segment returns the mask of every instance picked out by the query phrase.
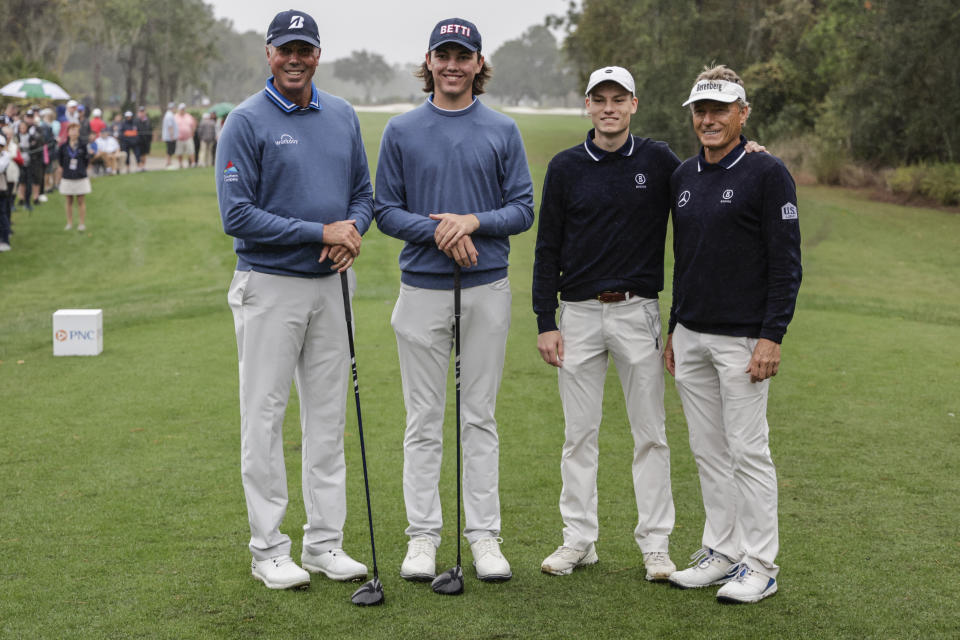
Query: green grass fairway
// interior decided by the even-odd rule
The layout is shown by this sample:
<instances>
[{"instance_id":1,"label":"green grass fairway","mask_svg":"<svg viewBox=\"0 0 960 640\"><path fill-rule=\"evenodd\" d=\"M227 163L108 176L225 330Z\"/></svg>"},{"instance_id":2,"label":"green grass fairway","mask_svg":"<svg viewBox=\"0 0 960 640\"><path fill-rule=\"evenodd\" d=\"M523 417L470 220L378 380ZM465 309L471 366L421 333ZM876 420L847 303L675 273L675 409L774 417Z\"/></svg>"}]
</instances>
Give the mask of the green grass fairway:
<instances>
[{"instance_id":1,"label":"green grass fairway","mask_svg":"<svg viewBox=\"0 0 960 640\"><path fill-rule=\"evenodd\" d=\"M400 282L396 261L401 243L370 230L357 266L359 289L354 303L359 371L379 561L387 606L361 610L348 601L356 586L316 578L308 591L270 592L250 577L246 512L240 481L236 348L226 294L234 264L231 241L221 231L211 168L96 178L85 233L63 232L63 202L58 195L33 212L16 212L13 248L0 262L0 638L260 638L842 638L960 638L960 500L960 215L874 202L856 191L807 187L800 190L805 272L797 313L784 342L782 371L773 382L769 408L771 446L780 481L780 593L753 606L719 606L712 590L682 591L644 581L641 555L631 536L636 516L630 477L631 441L614 369L607 380L599 478L601 533L598 564L558 579L539 573L540 561L561 542L559 457L564 428L554 370L539 361L530 289L535 229L514 238L512 255L513 321L499 403L503 550L513 566L514 580L500 585L477 582L468 548L464 547L465 595L445 598L397 576L406 543L401 485L403 410L395 341L388 322ZM680 567L699 546L703 515L696 472L676 391L668 377L666 404L677 519L670 552ZM55 309L103 308L106 350L97 358L53 358L51 324ZM578 117L519 117L538 193L551 155L580 141L590 123ZM353 398L349 399L347 438L349 510L344 546L354 557L371 562ZM293 394L285 430L290 505L284 527L299 559L302 516L298 404ZM447 528L437 557L440 570L455 561L452 374L442 492ZM388 116L361 114L371 166Z\"/></svg>"}]
</instances>

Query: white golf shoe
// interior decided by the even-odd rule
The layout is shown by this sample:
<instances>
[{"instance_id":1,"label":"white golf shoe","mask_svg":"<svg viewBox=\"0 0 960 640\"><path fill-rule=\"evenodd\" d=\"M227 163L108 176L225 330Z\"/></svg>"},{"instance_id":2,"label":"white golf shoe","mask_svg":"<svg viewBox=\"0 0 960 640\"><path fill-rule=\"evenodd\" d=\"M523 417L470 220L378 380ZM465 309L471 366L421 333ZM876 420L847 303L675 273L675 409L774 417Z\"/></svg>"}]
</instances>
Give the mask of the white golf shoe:
<instances>
[{"instance_id":1,"label":"white golf shoe","mask_svg":"<svg viewBox=\"0 0 960 640\"><path fill-rule=\"evenodd\" d=\"M717 593L717 600L722 603L754 603L778 592L776 579L751 569L744 564L740 564L737 575L721 587Z\"/></svg>"},{"instance_id":2,"label":"white golf shoe","mask_svg":"<svg viewBox=\"0 0 960 640\"><path fill-rule=\"evenodd\" d=\"M570 574L577 567L591 565L598 562L598 558L593 543L585 550L579 550L565 546L561 546L543 561L541 568L542 572L557 576Z\"/></svg>"},{"instance_id":3,"label":"white golf shoe","mask_svg":"<svg viewBox=\"0 0 960 640\"><path fill-rule=\"evenodd\" d=\"M699 550L691 556L690 567L684 570L674 572L669 577L669 581L672 585L682 588L699 588L726 583L736 576L737 565L724 555L704 547Z\"/></svg>"},{"instance_id":4,"label":"white golf shoe","mask_svg":"<svg viewBox=\"0 0 960 640\"><path fill-rule=\"evenodd\" d=\"M341 549L337 548L326 551L318 555L312 555L305 551L302 552L301 559L304 569L316 573L322 573L332 580L339 581L351 581L364 579L367 575L367 567L363 564L354 560Z\"/></svg>"},{"instance_id":5,"label":"white golf shoe","mask_svg":"<svg viewBox=\"0 0 960 640\"><path fill-rule=\"evenodd\" d=\"M253 577L261 581L270 589L289 589L309 585L310 581L309 573L298 567L289 555L281 555L264 560L253 559L251 565L251 572Z\"/></svg>"},{"instance_id":6,"label":"white golf shoe","mask_svg":"<svg viewBox=\"0 0 960 640\"><path fill-rule=\"evenodd\" d=\"M424 582L433 580L436 575L436 566L435 562L436 548L432 540L425 536L419 536L411 539L408 543L408 551L401 565L400 574L401 578L412 581Z\"/></svg>"},{"instance_id":7,"label":"white golf shoe","mask_svg":"<svg viewBox=\"0 0 960 640\"><path fill-rule=\"evenodd\" d=\"M668 552L664 551L656 551L654 552L643 553L643 558L646 571L645 579L648 581L654 581L658 582L667 581L671 574L676 571L676 567L670 558Z\"/></svg>"},{"instance_id":8,"label":"white golf shoe","mask_svg":"<svg viewBox=\"0 0 960 640\"><path fill-rule=\"evenodd\" d=\"M502 553L500 547L503 540L498 537L484 537L471 544L471 549L474 559L474 564L478 579L487 582L499 582L506 581L512 578L512 573L509 563Z\"/></svg>"}]
</instances>

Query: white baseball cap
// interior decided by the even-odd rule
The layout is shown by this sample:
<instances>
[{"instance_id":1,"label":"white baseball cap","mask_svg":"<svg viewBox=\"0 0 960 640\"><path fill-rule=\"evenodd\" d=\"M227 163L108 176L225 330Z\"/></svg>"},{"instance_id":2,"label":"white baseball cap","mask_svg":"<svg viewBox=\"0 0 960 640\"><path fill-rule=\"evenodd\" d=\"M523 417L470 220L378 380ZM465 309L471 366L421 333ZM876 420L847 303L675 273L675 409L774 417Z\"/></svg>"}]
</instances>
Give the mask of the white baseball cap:
<instances>
[{"instance_id":1,"label":"white baseball cap","mask_svg":"<svg viewBox=\"0 0 960 640\"><path fill-rule=\"evenodd\" d=\"M594 71L590 76L586 90L584 95L589 95L592 89L597 85L603 82L610 81L614 82L626 89L632 94L635 94L635 85L633 77L627 69L617 66L608 66Z\"/></svg>"},{"instance_id":2,"label":"white baseball cap","mask_svg":"<svg viewBox=\"0 0 960 640\"><path fill-rule=\"evenodd\" d=\"M67 102L66 106L69 108L70 107L74 107L78 106L78 102L75 100L71 99Z\"/></svg>"},{"instance_id":3,"label":"white baseball cap","mask_svg":"<svg viewBox=\"0 0 960 640\"><path fill-rule=\"evenodd\" d=\"M98 117L102 115L102 113L101 109L97 108L95 108L92 112L92 116L94 117Z\"/></svg>"},{"instance_id":4,"label":"white baseball cap","mask_svg":"<svg viewBox=\"0 0 960 640\"><path fill-rule=\"evenodd\" d=\"M724 80L700 80L694 84L687 101L683 103L684 107L694 102L705 100L710 100L727 103L731 103L739 99L746 103L746 96L745 89L740 84Z\"/></svg>"}]
</instances>

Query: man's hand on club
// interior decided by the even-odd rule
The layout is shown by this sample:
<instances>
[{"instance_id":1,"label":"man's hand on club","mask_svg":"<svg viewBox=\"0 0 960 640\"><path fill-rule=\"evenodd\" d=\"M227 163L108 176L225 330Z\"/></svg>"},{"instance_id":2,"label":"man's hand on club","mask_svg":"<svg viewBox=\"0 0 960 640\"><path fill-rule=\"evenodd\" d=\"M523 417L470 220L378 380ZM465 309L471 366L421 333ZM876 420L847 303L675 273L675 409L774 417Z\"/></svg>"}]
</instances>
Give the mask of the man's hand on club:
<instances>
[{"instance_id":1,"label":"man's hand on club","mask_svg":"<svg viewBox=\"0 0 960 640\"><path fill-rule=\"evenodd\" d=\"M360 251L362 238L356 229L354 219L324 224L323 248L318 259L319 263L329 258L333 264L331 269L342 273L353 264Z\"/></svg>"},{"instance_id":2,"label":"man's hand on club","mask_svg":"<svg viewBox=\"0 0 960 640\"><path fill-rule=\"evenodd\" d=\"M456 245L462 237L470 235L479 228L479 221L475 215L468 214L439 213L441 214L430 214L430 218L439 222L434 235L438 248L445 253Z\"/></svg>"},{"instance_id":3,"label":"man's hand on club","mask_svg":"<svg viewBox=\"0 0 960 640\"><path fill-rule=\"evenodd\" d=\"M478 253L469 235L463 235L451 248L443 251L445 254L456 262L461 268L468 268L477 264Z\"/></svg>"}]
</instances>

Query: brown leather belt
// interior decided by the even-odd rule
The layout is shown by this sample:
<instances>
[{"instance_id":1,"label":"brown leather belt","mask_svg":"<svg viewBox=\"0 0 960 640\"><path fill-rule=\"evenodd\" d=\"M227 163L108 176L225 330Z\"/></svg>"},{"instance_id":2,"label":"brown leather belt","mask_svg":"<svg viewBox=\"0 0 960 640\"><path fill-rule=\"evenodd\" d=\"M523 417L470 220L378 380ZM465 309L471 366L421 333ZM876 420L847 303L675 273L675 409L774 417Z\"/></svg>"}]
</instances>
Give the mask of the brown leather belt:
<instances>
[{"instance_id":1,"label":"brown leather belt","mask_svg":"<svg viewBox=\"0 0 960 640\"><path fill-rule=\"evenodd\" d=\"M604 291L597 295L596 299L602 303L606 303L623 302L639 295L633 292Z\"/></svg>"}]
</instances>

